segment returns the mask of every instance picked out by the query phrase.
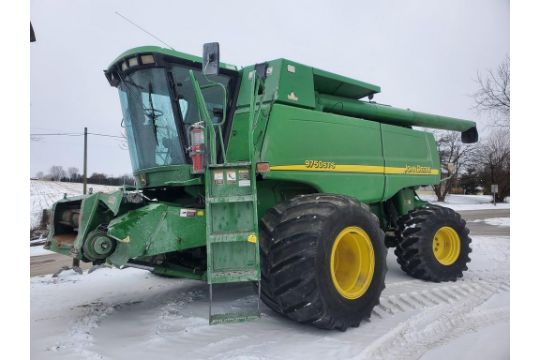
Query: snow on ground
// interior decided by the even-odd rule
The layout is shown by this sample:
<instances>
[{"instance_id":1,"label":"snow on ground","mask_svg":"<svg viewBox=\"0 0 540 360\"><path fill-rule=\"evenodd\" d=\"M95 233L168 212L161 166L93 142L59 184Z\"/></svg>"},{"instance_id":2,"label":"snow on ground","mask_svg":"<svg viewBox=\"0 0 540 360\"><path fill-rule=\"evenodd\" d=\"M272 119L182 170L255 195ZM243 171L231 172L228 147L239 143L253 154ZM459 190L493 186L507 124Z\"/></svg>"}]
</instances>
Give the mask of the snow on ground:
<instances>
[{"instance_id":1,"label":"snow on ground","mask_svg":"<svg viewBox=\"0 0 540 360\"><path fill-rule=\"evenodd\" d=\"M207 284L195 281L160 278L142 270L132 269L104 269L80 276L72 272L64 272L55 280L50 275L31 278L31 354L34 359L123 359L130 360L142 358L177 359L328 359L470 359L485 358L496 359L509 357L509 237L477 236L473 238L472 261L463 279L452 283L430 283L410 278L400 271L392 251L388 256L387 286L381 297L381 304L375 308L370 320L345 332L321 330L295 323L276 314L262 304L262 319L250 322L209 326ZM232 286L219 292L229 311L256 305L256 299L251 288Z\"/></svg>"},{"instance_id":2,"label":"snow on ground","mask_svg":"<svg viewBox=\"0 0 540 360\"><path fill-rule=\"evenodd\" d=\"M505 360L509 359L510 350L509 347L510 330L507 322L501 322L496 324L487 326L480 331L472 331L437 348L431 351L421 358L423 360L436 360L447 359L449 354L455 353L456 349L461 349L459 359L462 360L476 360L480 359L501 360Z\"/></svg>"},{"instance_id":3,"label":"snow on ground","mask_svg":"<svg viewBox=\"0 0 540 360\"><path fill-rule=\"evenodd\" d=\"M44 249L43 246L31 246L30 249L30 257L45 255L51 254L55 254L54 252Z\"/></svg>"},{"instance_id":4,"label":"snow on ground","mask_svg":"<svg viewBox=\"0 0 540 360\"><path fill-rule=\"evenodd\" d=\"M473 210L496 209L510 209L510 197L506 198L504 203L498 203L493 206L491 195L457 195L452 194L447 196L444 202L437 202L436 195L420 194L421 199L434 204L451 208L457 211L464 210Z\"/></svg>"},{"instance_id":5,"label":"snow on ground","mask_svg":"<svg viewBox=\"0 0 540 360\"><path fill-rule=\"evenodd\" d=\"M498 217L500 218L495 218L481 219L473 220L473 222L483 222L489 225L500 226L509 227L510 225L510 218L508 217Z\"/></svg>"},{"instance_id":6,"label":"snow on ground","mask_svg":"<svg viewBox=\"0 0 540 360\"><path fill-rule=\"evenodd\" d=\"M30 180L30 217L31 227L38 225L40 221L43 209L50 209L53 203L63 198L65 193L68 196L73 196L83 194L83 183L74 183L53 181L35 180ZM111 192L116 190L119 186L113 186L88 184L88 189L92 188L94 192Z\"/></svg>"}]
</instances>

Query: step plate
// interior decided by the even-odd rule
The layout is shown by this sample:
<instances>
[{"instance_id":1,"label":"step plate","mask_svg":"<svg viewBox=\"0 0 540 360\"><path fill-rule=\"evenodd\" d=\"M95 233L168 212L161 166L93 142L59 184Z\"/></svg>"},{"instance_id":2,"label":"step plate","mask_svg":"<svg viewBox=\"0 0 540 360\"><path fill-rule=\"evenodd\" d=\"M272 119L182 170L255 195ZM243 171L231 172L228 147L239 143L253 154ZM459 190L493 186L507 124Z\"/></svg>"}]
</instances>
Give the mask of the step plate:
<instances>
[{"instance_id":1,"label":"step plate","mask_svg":"<svg viewBox=\"0 0 540 360\"><path fill-rule=\"evenodd\" d=\"M254 232L231 232L227 233L213 233L209 235L209 239L212 244L223 242L247 242L256 243L256 236Z\"/></svg>"},{"instance_id":2,"label":"step plate","mask_svg":"<svg viewBox=\"0 0 540 360\"><path fill-rule=\"evenodd\" d=\"M254 320L259 319L261 316L260 308L261 296L261 284L259 280L257 283L257 300L256 309L250 309L245 311L224 313L218 313L214 314L212 311L213 307L214 297L213 285L209 283L209 323L210 325L226 323L242 322Z\"/></svg>"},{"instance_id":3,"label":"step plate","mask_svg":"<svg viewBox=\"0 0 540 360\"><path fill-rule=\"evenodd\" d=\"M211 325L227 323L243 322L247 321L258 320L261 316L259 312L253 311L254 312L233 313L215 314L210 316L209 323Z\"/></svg>"},{"instance_id":4,"label":"step plate","mask_svg":"<svg viewBox=\"0 0 540 360\"><path fill-rule=\"evenodd\" d=\"M216 203L225 203L246 202L253 202L254 200L254 196L250 194L248 195L224 196L214 197L210 197L208 198L208 202L213 204Z\"/></svg>"},{"instance_id":5,"label":"step plate","mask_svg":"<svg viewBox=\"0 0 540 360\"><path fill-rule=\"evenodd\" d=\"M215 284L222 283L238 282L253 281L259 281L259 273L257 269L252 270L234 271L216 271L212 273L210 282Z\"/></svg>"}]
</instances>

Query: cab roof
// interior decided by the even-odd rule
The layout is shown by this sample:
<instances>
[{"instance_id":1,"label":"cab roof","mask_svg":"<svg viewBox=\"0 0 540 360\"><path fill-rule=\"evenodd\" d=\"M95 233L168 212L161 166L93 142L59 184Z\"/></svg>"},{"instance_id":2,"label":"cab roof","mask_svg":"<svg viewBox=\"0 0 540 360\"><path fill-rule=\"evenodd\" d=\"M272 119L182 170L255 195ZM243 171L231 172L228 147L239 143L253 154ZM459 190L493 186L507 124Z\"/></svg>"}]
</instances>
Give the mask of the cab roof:
<instances>
[{"instance_id":1,"label":"cab roof","mask_svg":"<svg viewBox=\"0 0 540 360\"><path fill-rule=\"evenodd\" d=\"M197 63L202 63L202 57L196 56L171 49L164 48L156 46L142 46L127 50L118 56L108 67L107 71L111 71L114 66L119 62L138 54L148 54L152 53L157 54L179 58ZM237 66L220 62L220 68L230 70L237 70Z\"/></svg>"}]
</instances>

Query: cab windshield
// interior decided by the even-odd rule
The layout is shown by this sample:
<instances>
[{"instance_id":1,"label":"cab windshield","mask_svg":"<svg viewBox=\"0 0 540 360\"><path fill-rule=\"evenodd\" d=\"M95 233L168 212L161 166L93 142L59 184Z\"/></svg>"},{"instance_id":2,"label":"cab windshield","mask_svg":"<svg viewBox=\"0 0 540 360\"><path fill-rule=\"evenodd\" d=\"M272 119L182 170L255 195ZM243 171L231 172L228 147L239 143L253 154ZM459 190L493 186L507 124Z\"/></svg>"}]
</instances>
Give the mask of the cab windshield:
<instances>
[{"instance_id":1,"label":"cab windshield","mask_svg":"<svg viewBox=\"0 0 540 360\"><path fill-rule=\"evenodd\" d=\"M123 124L125 128L133 171L161 166L186 164L189 160L187 149L190 145L187 136L190 126L200 120L193 87L189 77L189 68L178 65L170 66L170 71L160 67L155 67L138 70L122 77L118 87L123 115ZM223 110L225 96L223 88L219 86L205 87L211 83L197 70L193 69L195 76L203 89L203 93L208 111L214 122L221 122L223 118ZM212 81L217 81L224 85L227 90L229 86L230 78L224 75L212 76Z\"/></svg>"}]
</instances>

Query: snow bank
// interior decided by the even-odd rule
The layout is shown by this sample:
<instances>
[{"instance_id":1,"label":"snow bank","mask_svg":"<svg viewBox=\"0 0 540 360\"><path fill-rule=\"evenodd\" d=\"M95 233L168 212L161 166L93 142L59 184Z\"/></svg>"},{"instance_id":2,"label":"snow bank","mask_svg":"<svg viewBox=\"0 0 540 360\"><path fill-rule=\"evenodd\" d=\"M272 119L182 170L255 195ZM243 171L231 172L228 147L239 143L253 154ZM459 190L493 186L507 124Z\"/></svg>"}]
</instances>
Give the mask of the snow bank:
<instances>
[{"instance_id":1,"label":"snow bank","mask_svg":"<svg viewBox=\"0 0 540 360\"><path fill-rule=\"evenodd\" d=\"M509 209L510 205L509 201L504 203L497 203L497 205L492 205L492 197L489 195L459 195L455 194L447 195L445 202L437 202L437 197L434 195L420 194L419 197L424 200L434 204L451 208L457 211L460 210L473 210L496 209Z\"/></svg>"},{"instance_id":2,"label":"snow bank","mask_svg":"<svg viewBox=\"0 0 540 360\"><path fill-rule=\"evenodd\" d=\"M468 195L450 194L445 198L445 203L452 204L462 204L460 205L469 204L488 204L492 202L492 197L489 195ZM420 195L421 198L427 201L437 201L437 197L434 195Z\"/></svg>"},{"instance_id":3,"label":"snow bank","mask_svg":"<svg viewBox=\"0 0 540 360\"><path fill-rule=\"evenodd\" d=\"M509 227L510 225L510 218L508 217L502 217L498 218L491 218L474 220L473 222L482 222L486 223L490 225L499 226Z\"/></svg>"}]
</instances>

